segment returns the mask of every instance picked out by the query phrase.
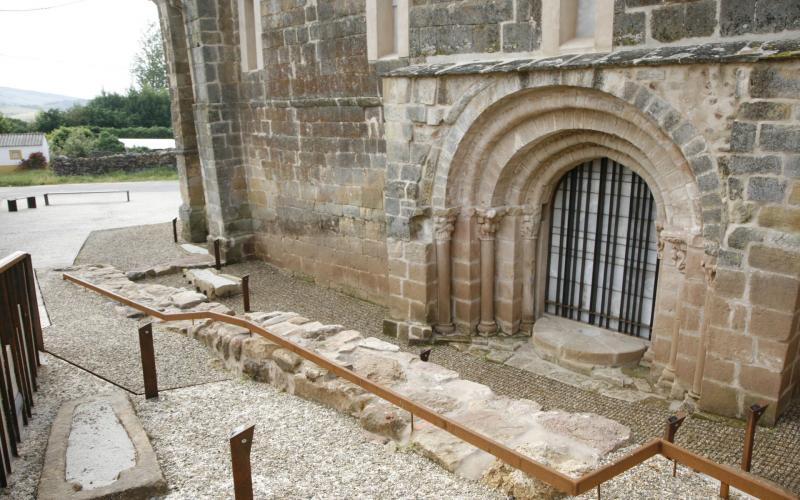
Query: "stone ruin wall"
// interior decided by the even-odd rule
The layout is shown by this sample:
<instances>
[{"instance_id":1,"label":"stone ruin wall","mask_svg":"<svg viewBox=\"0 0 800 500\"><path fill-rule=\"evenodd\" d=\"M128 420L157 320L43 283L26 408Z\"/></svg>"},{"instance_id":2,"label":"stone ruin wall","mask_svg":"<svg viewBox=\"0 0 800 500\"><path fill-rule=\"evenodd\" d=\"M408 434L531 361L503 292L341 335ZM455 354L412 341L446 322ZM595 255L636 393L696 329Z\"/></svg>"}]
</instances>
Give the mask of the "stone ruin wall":
<instances>
[{"instance_id":1,"label":"stone ruin wall","mask_svg":"<svg viewBox=\"0 0 800 500\"><path fill-rule=\"evenodd\" d=\"M227 258L256 256L336 288L390 307L389 329L402 336L417 328L423 336L437 320L434 219L424 200L429 197L436 158L461 96L491 81L585 82L615 82L616 96L635 108L664 101L680 114L687 138L668 134L694 162L698 179L711 170L695 188L697 211L703 212L718 252L714 301L707 305L703 238L686 248L685 280L671 272L667 256L653 346L654 372L663 368L670 349L677 281L687 283L675 371L684 389L690 387L703 321L708 320L709 357L704 382L707 409L738 416L753 399L766 399L783 408L800 383L798 365L797 261L799 144L797 62L769 62L538 71L524 75L471 75L430 78L381 78L389 72L408 64L483 54L484 59L513 55L536 56L540 43L541 2L534 0L411 1L410 17L410 59L367 64L363 0L261 2L265 70L246 73L240 71L236 1L158 1L169 61L184 204L180 214L185 233L195 240L222 238ZM638 48L748 39L797 38L800 16L796 2L615 0L614 47ZM474 238L465 249L470 276L455 293L472 299L454 303L454 321L471 329L476 322L478 278L474 271L478 228L472 223L456 224L453 239ZM498 324L510 334L522 323L518 279L507 271L511 287L499 286ZM513 263L523 254L518 248L501 258ZM505 227L497 238L507 240L514 231Z\"/></svg>"}]
</instances>

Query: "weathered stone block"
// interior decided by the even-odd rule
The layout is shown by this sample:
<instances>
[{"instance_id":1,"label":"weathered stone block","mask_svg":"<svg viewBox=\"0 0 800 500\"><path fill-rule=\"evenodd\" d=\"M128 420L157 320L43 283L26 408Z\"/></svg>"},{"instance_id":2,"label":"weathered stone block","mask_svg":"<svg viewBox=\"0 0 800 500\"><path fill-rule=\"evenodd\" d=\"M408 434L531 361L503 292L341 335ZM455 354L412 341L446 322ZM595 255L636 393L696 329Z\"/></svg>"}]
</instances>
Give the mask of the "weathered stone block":
<instances>
[{"instance_id":1,"label":"weathered stone block","mask_svg":"<svg viewBox=\"0 0 800 500\"><path fill-rule=\"evenodd\" d=\"M800 254L799 252L763 245L753 245L750 251L748 262L751 267L767 271L795 276L800 276Z\"/></svg>"},{"instance_id":2,"label":"weathered stone block","mask_svg":"<svg viewBox=\"0 0 800 500\"><path fill-rule=\"evenodd\" d=\"M730 145L730 150L734 152L748 152L752 151L755 143L757 126L753 124L738 122L734 122L732 126Z\"/></svg>"},{"instance_id":3,"label":"weathered stone block","mask_svg":"<svg viewBox=\"0 0 800 500\"><path fill-rule=\"evenodd\" d=\"M751 74L750 79L750 96L758 98L800 98L800 78L797 74L796 70L789 67L785 67L772 65L756 65ZM746 0L742 0L746 3L751 3Z\"/></svg>"},{"instance_id":4,"label":"weathered stone block","mask_svg":"<svg viewBox=\"0 0 800 500\"><path fill-rule=\"evenodd\" d=\"M750 333L756 337L780 342L784 342L788 340L792 333L793 319L793 314L759 307L754 307L751 312Z\"/></svg>"},{"instance_id":5,"label":"weathered stone block","mask_svg":"<svg viewBox=\"0 0 800 500\"><path fill-rule=\"evenodd\" d=\"M752 273L750 287L750 300L754 305L758 305L782 311L793 311L800 291L800 280L780 275L759 272Z\"/></svg>"},{"instance_id":6,"label":"weathered stone block","mask_svg":"<svg viewBox=\"0 0 800 500\"><path fill-rule=\"evenodd\" d=\"M792 208L788 208L780 206L768 206L762 208L759 213L758 221L759 225L763 227L793 232L800 231L800 209Z\"/></svg>"},{"instance_id":7,"label":"weathered stone block","mask_svg":"<svg viewBox=\"0 0 800 500\"><path fill-rule=\"evenodd\" d=\"M763 241L763 234L759 229L750 227L736 227L729 235L727 241L730 247L738 249L745 249L749 243L755 241L759 242Z\"/></svg>"},{"instance_id":8,"label":"weathered stone block","mask_svg":"<svg viewBox=\"0 0 800 500\"><path fill-rule=\"evenodd\" d=\"M775 156L744 156L737 155L730 157L728 163L729 172L734 175L741 174L764 173L773 173L777 174L781 172L781 161L779 157Z\"/></svg>"},{"instance_id":9,"label":"weathered stone block","mask_svg":"<svg viewBox=\"0 0 800 500\"><path fill-rule=\"evenodd\" d=\"M778 125L766 124L761 126L761 131L759 141L761 148L767 151L776 151L800 153L800 126L792 125Z\"/></svg>"},{"instance_id":10,"label":"weathered stone block","mask_svg":"<svg viewBox=\"0 0 800 500\"><path fill-rule=\"evenodd\" d=\"M747 102L742 104L737 115L740 119L756 121L769 121L784 120L789 118L791 113L791 106L787 104L767 101L758 101L754 102Z\"/></svg>"},{"instance_id":11,"label":"weathered stone block","mask_svg":"<svg viewBox=\"0 0 800 500\"><path fill-rule=\"evenodd\" d=\"M780 178L768 177L751 177L748 182L748 199L755 201L768 202L779 202L783 201L786 189L786 182Z\"/></svg>"}]
</instances>

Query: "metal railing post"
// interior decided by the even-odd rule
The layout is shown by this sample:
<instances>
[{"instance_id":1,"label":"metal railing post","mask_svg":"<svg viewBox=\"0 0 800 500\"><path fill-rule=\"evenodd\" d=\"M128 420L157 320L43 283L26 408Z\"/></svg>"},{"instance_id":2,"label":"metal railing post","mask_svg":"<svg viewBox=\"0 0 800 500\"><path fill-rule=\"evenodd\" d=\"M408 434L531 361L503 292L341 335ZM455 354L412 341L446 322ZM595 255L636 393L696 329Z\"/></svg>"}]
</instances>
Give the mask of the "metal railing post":
<instances>
[{"instance_id":1,"label":"metal railing post","mask_svg":"<svg viewBox=\"0 0 800 500\"><path fill-rule=\"evenodd\" d=\"M675 436L678 430L683 423L687 415L681 412L679 414L668 417L665 427L665 432L664 439L670 443L674 443ZM676 478L677 466L677 461L673 460L673 469L672 476Z\"/></svg>"},{"instance_id":2,"label":"metal railing post","mask_svg":"<svg viewBox=\"0 0 800 500\"><path fill-rule=\"evenodd\" d=\"M748 417L744 440L741 465L741 469L746 472L750 472L752 461L752 456L754 445L754 440L757 427L757 422L766 410L769 404L753 404L748 409ZM721 481L720 488L720 497L724 499L729 499L729 485Z\"/></svg>"},{"instance_id":3,"label":"metal railing post","mask_svg":"<svg viewBox=\"0 0 800 500\"><path fill-rule=\"evenodd\" d=\"M219 239L215 239L213 243L215 262L215 266L214 266L216 270L221 270L221 264L220 247L220 243Z\"/></svg>"},{"instance_id":4,"label":"metal railing post","mask_svg":"<svg viewBox=\"0 0 800 500\"><path fill-rule=\"evenodd\" d=\"M241 278L241 282L243 298L243 304L244 312L250 312L250 296L249 279L249 275L246 275Z\"/></svg>"},{"instance_id":5,"label":"metal railing post","mask_svg":"<svg viewBox=\"0 0 800 500\"><path fill-rule=\"evenodd\" d=\"M152 330L152 323L148 323L138 329L144 384L146 399L158 398L158 386L154 350Z\"/></svg>"},{"instance_id":6,"label":"metal railing post","mask_svg":"<svg viewBox=\"0 0 800 500\"><path fill-rule=\"evenodd\" d=\"M172 220L172 226L174 243L178 243L177 223L177 217Z\"/></svg>"},{"instance_id":7,"label":"metal railing post","mask_svg":"<svg viewBox=\"0 0 800 500\"><path fill-rule=\"evenodd\" d=\"M130 202L130 191L126 190L126 194L127 202Z\"/></svg>"},{"instance_id":8,"label":"metal railing post","mask_svg":"<svg viewBox=\"0 0 800 500\"><path fill-rule=\"evenodd\" d=\"M253 500L252 477L250 455L254 430L254 424L248 427L239 427L233 430L230 437L230 447L235 500Z\"/></svg>"},{"instance_id":9,"label":"metal railing post","mask_svg":"<svg viewBox=\"0 0 800 500\"><path fill-rule=\"evenodd\" d=\"M49 194L47 193L45 193L44 196L45 205L48 206L50 205L49 200Z\"/></svg>"}]
</instances>

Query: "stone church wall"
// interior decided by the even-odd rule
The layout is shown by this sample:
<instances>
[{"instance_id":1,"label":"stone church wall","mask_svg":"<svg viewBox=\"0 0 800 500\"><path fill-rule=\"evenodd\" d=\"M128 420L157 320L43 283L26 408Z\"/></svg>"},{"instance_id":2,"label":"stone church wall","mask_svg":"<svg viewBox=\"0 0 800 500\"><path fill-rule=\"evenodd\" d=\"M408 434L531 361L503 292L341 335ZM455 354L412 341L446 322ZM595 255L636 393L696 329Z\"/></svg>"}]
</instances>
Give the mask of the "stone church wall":
<instances>
[{"instance_id":1,"label":"stone church wall","mask_svg":"<svg viewBox=\"0 0 800 500\"><path fill-rule=\"evenodd\" d=\"M498 334L527 334L539 313L535 257L541 249L550 186L565 169L587 159L581 155L615 155L647 181L661 210L663 246L652 350L653 373L682 390L703 391L702 407L737 416L756 398L768 399L774 419L800 385L799 338L800 187L800 87L797 43L779 41L800 36L796 1L744 2L737 0L615 0L612 43L632 51L545 58L541 50L543 0L409 0L409 58L367 61L366 0L311 0L261 1L263 69L242 71L237 0L158 0L168 59L182 196L181 223L188 240L222 239L226 259L260 258L329 286L390 307L386 330L404 338L428 340L433 329L468 340L482 322L494 324ZM532 122L518 140L531 140L541 155L526 165L515 135L498 132L514 115ZM549 122L523 116L530 105L553 119ZM484 269L483 248L493 250L494 269ZM481 299L491 280L491 308ZM560 127L540 137L534 133L556 124Z\"/></svg>"}]
</instances>

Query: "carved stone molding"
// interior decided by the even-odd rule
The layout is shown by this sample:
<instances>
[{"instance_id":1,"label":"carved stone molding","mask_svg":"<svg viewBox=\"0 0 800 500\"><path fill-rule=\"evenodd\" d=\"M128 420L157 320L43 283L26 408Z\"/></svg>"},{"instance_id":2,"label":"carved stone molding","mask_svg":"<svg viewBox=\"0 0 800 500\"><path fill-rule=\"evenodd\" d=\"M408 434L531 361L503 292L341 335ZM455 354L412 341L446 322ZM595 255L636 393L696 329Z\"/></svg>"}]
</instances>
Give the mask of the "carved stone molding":
<instances>
[{"instance_id":1,"label":"carved stone molding","mask_svg":"<svg viewBox=\"0 0 800 500\"><path fill-rule=\"evenodd\" d=\"M475 212L477 218L477 222L479 226L479 239L494 239L500 223L507 212L507 208L490 208L488 209L476 209Z\"/></svg>"},{"instance_id":2,"label":"carved stone molding","mask_svg":"<svg viewBox=\"0 0 800 500\"><path fill-rule=\"evenodd\" d=\"M455 222L461 208L456 207L437 211L433 215L433 224L434 236L437 241L443 241L450 240L455 227Z\"/></svg>"},{"instance_id":3,"label":"carved stone molding","mask_svg":"<svg viewBox=\"0 0 800 500\"><path fill-rule=\"evenodd\" d=\"M717 257L715 256L706 254L703 259L701 264L703 269L707 285L707 286L712 287L714 286L716 277L717 269Z\"/></svg>"},{"instance_id":4,"label":"carved stone molding","mask_svg":"<svg viewBox=\"0 0 800 500\"><path fill-rule=\"evenodd\" d=\"M671 234L666 234L661 237L665 242L670 243L672 247L671 259L677 270L684 274L685 270L687 245L686 239L684 237Z\"/></svg>"}]
</instances>

